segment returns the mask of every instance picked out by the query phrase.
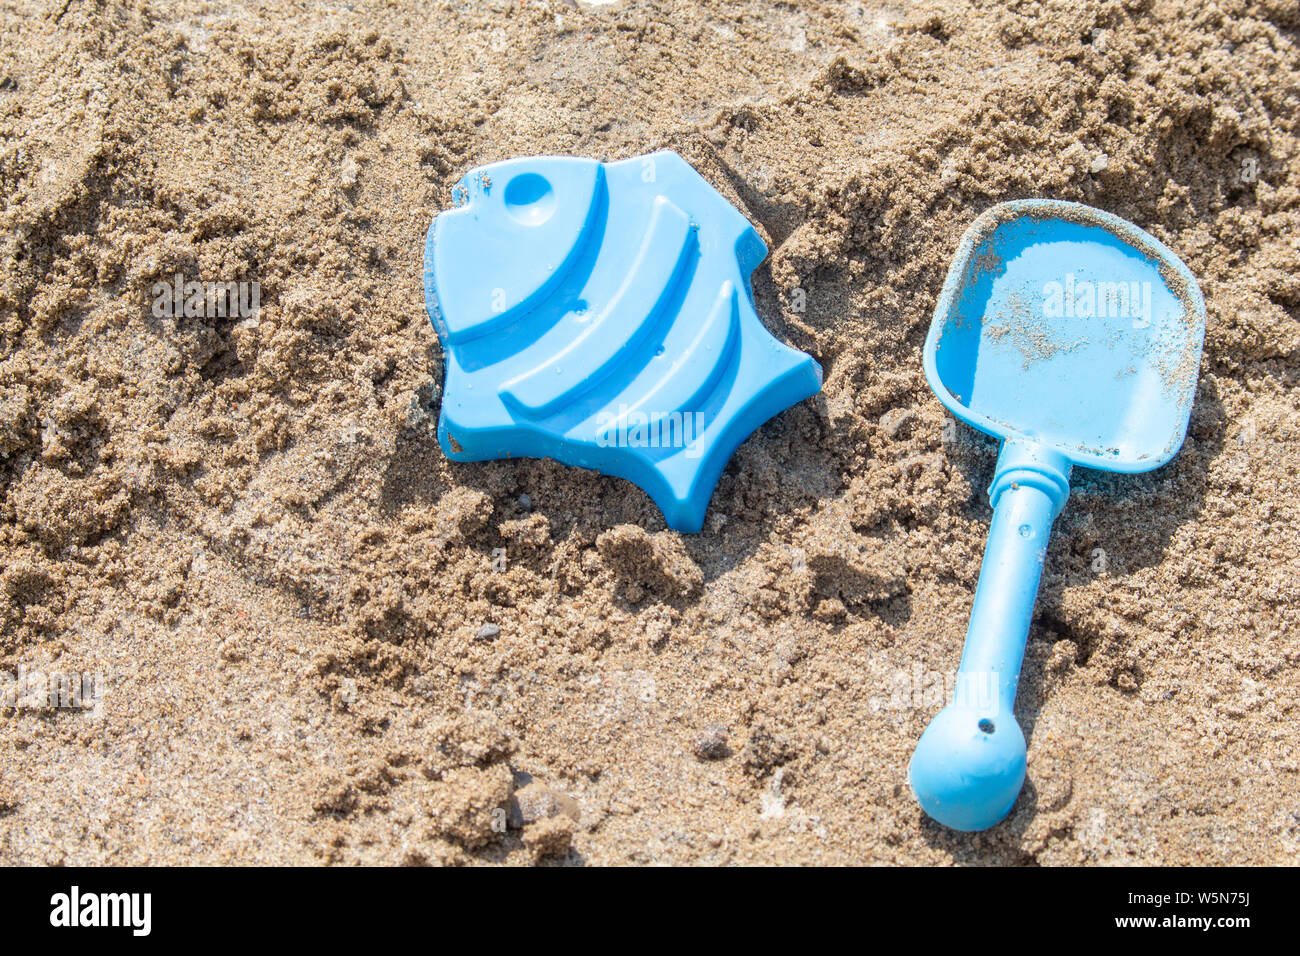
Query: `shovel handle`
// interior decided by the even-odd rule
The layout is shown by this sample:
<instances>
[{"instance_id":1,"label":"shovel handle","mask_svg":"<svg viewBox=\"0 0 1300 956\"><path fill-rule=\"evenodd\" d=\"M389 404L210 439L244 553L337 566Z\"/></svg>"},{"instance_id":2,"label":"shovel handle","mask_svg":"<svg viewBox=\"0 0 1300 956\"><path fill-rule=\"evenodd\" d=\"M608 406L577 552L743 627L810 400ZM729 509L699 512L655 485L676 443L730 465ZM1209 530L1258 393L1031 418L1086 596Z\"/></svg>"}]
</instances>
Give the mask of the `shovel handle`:
<instances>
[{"instance_id":1,"label":"shovel handle","mask_svg":"<svg viewBox=\"0 0 1300 956\"><path fill-rule=\"evenodd\" d=\"M924 810L937 821L958 830L980 830L991 826L1007 815L1024 782L1026 761L1026 744L1013 712L1020 671L1052 524L1069 495L1070 461L1056 452L1022 440L1007 440L1001 451L989 496L994 510L953 699L931 722L920 739L909 768L909 780Z\"/></svg>"}]
</instances>

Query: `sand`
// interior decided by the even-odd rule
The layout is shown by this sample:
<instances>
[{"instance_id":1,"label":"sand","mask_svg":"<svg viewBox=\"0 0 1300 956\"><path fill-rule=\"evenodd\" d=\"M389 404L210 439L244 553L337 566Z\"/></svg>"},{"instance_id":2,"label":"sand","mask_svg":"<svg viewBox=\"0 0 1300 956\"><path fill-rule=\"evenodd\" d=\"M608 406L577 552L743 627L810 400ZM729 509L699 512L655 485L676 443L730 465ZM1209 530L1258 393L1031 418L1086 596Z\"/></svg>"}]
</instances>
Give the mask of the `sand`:
<instances>
[{"instance_id":1,"label":"sand","mask_svg":"<svg viewBox=\"0 0 1300 956\"><path fill-rule=\"evenodd\" d=\"M1300 17L1292 0L852 3L687 2L199 3L14 0L0 9L0 238L0 671L31 683L85 672L95 707L12 694L0 714L0 862L9 863L791 863L1300 863L1300 754L1297 750L1300 438ZM676 148L758 225L772 252L753 278L758 313L773 333L823 364L825 389L756 431L726 468L700 535L671 533L646 495L626 482L543 461L450 464L436 445L442 353L422 307L423 233L467 168L516 155L561 152L610 160ZM990 514L986 498L996 447L947 416L924 382L919 352L948 263L965 228L994 202L1030 196L1082 201L1133 220L1176 251L1199 279L1209 308L1205 349L1187 445L1167 468L1131 478L1079 470L1049 551L1016 712L1029 738L1029 782L1009 820L982 835L953 834L926 819L906 788L905 763L956 669ZM155 316L154 283L258 281L256 317Z\"/></svg>"}]
</instances>

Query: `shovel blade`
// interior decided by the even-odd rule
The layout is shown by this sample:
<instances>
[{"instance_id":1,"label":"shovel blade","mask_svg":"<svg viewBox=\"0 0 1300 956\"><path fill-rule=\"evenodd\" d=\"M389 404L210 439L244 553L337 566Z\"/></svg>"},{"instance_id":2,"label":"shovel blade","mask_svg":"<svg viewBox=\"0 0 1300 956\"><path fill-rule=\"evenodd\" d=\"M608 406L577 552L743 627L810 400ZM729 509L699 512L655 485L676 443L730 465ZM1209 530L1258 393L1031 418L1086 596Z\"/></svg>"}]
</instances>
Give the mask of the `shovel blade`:
<instances>
[{"instance_id":1,"label":"shovel blade","mask_svg":"<svg viewBox=\"0 0 1300 956\"><path fill-rule=\"evenodd\" d=\"M996 438L1023 438L1056 450L1077 465L1121 472L1141 472L1161 466L1177 453L1184 439L1196 385L1205 325L1204 299L1186 266L1158 240L1124 220L1080 204L1041 200L1006 202L981 215L964 237L945 284L926 345L925 370L933 391L956 416Z\"/></svg>"}]
</instances>

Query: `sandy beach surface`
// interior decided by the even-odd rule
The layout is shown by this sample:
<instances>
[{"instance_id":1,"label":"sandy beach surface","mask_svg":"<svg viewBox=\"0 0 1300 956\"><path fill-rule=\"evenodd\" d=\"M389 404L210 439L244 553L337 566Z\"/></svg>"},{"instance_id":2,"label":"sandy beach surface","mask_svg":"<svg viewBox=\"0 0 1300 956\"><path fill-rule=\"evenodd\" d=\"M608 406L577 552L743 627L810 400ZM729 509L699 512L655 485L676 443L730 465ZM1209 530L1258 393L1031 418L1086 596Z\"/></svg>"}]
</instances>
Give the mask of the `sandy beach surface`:
<instances>
[{"instance_id":1,"label":"sandy beach surface","mask_svg":"<svg viewBox=\"0 0 1300 956\"><path fill-rule=\"evenodd\" d=\"M569 864L681 863L1202 864L1300 862L1300 452L1300 13L1293 0L932 0L928 2L389 2L2 0L0 7L0 643L0 863ZM773 334L821 362L825 388L754 432L726 467L700 535L678 535L634 485L548 461L448 462L436 442L443 354L423 308L423 234L470 167L543 152L616 159L676 149L757 225L771 252L753 276L757 312ZM1079 470L1049 551L1016 711L1029 739L1029 780L1010 818L987 833L958 835L926 819L906 786L907 758L953 682L987 530L995 444L948 417L925 383L919 353L949 261L965 228L989 205L1025 196L1078 200L1130 219L1176 250L1199 280L1209 309L1204 357L1186 446L1168 467L1132 478ZM259 283L255 315L157 317L154 287L181 280ZM55 707L30 691L53 683L67 692Z\"/></svg>"}]
</instances>

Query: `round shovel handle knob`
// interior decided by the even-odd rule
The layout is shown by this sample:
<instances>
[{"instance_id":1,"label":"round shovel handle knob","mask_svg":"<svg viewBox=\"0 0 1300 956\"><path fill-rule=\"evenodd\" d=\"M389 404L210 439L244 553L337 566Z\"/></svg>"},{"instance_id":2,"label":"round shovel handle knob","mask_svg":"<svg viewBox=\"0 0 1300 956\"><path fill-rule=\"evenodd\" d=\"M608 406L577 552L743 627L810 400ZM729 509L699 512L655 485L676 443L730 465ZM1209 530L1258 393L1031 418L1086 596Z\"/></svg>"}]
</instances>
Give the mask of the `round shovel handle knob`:
<instances>
[{"instance_id":1,"label":"round shovel handle knob","mask_svg":"<svg viewBox=\"0 0 1300 956\"><path fill-rule=\"evenodd\" d=\"M1002 820L1010 811L1023 784L1026 772L1026 745L1022 731L1010 713L994 713L954 704L945 708L933 719L920 739L909 766L909 780L919 802L927 814L943 825L962 831L984 830Z\"/></svg>"}]
</instances>

